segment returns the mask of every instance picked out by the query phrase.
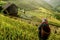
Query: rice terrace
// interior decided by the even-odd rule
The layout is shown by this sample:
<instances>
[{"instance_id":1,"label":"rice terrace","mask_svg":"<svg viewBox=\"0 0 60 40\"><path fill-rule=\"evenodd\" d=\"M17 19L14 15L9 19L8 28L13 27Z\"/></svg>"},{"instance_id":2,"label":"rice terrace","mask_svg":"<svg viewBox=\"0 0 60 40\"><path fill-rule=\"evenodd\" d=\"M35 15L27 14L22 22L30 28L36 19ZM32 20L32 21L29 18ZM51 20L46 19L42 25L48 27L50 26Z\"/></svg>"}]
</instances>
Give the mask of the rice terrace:
<instances>
[{"instance_id":1,"label":"rice terrace","mask_svg":"<svg viewBox=\"0 0 60 40\"><path fill-rule=\"evenodd\" d=\"M40 39L45 40L60 40L60 0L0 0L0 40L42 40ZM47 26L49 25L49 27L45 27L45 25L43 28L43 22L46 23L44 22L45 20L48 25ZM39 37L39 30L41 34L40 35ZM39 28L41 25L41 29ZM42 38L41 36L42 34Z\"/></svg>"}]
</instances>

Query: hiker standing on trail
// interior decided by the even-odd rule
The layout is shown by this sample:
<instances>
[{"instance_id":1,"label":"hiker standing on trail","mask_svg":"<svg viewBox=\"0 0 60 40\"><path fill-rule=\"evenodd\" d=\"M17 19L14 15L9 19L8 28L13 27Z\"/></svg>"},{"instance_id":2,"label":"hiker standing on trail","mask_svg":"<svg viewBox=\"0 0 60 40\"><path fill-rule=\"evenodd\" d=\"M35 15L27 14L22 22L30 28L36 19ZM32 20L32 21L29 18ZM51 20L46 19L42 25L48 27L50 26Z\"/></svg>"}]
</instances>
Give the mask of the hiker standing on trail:
<instances>
[{"instance_id":1,"label":"hiker standing on trail","mask_svg":"<svg viewBox=\"0 0 60 40\"><path fill-rule=\"evenodd\" d=\"M43 19L41 24L38 28L38 33L39 31L38 37L39 35L39 40L47 40L50 33L50 30L49 25L47 19Z\"/></svg>"}]
</instances>

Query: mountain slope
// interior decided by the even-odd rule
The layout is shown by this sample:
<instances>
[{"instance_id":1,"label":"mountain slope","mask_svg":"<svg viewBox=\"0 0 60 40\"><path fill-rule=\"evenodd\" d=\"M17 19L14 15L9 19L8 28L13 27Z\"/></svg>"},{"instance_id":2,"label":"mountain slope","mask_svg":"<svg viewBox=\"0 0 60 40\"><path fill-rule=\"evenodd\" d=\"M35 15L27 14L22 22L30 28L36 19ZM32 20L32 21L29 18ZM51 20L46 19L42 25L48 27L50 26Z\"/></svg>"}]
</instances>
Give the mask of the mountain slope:
<instances>
[{"instance_id":1,"label":"mountain slope","mask_svg":"<svg viewBox=\"0 0 60 40\"><path fill-rule=\"evenodd\" d=\"M16 20L12 18L7 17L9 16L5 16L1 14L0 15L0 39L3 40L3 39L6 40L38 40L38 30L37 32L38 27L36 26L34 26L30 24L29 25L27 21L26 23L23 19L23 21L19 19L18 21L18 19ZM58 28L54 26L50 26L51 30L51 34L48 40L55 40L53 39L57 40L58 39L59 40L60 38L59 39L60 35L59 33L60 31L59 32L60 29L58 29L56 35L55 33L55 29L56 29ZM44 13L43 10L45 10L45 12L49 10L47 10L42 8L41 12L42 10L42 13L39 13L39 10L37 10L31 11L31 13L28 14L35 16L39 18L42 18L47 16L49 17L48 19L49 19L51 18L48 16L49 14L45 14L45 16L42 14ZM50 22L51 20L51 24L52 22L55 26L55 23L59 23L56 25L60 25L59 24L60 21L59 21L54 18L53 19L53 15L51 19ZM38 16L37 14L38 12ZM50 13L50 12L49 11L49 13ZM33 14L32 15L32 13L33 13ZM52 14L52 13L51 12L51 14ZM26 13L26 15L27 15L27 14ZM52 32L52 30L53 30L53 31ZM58 34L59 34L59 35L58 36ZM30 11L29 11L29 12L30 12Z\"/></svg>"},{"instance_id":2,"label":"mountain slope","mask_svg":"<svg viewBox=\"0 0 60 40\"><path fill-rule=\"evenodd\" d=\"M23 1L19 0L15 0L11 1L13 0L9 0L6 2L11 2L16 4L19 8L27 10L30 10L35 9L33 10L40 8L38 7L43 7L47 9L52 9L53 7L45 1L43 0L21 0Z\"/></svg>"},{"instance_id":3,"label":"mountain slope","mask_svg":"<svg viewBox=\"0 0 60 40\"><path fill-rule=\"evenodd\" d=\"M25 11L25 14L19 8L18 15L19 15L19 18L14 19L14 18L11 18L9 16L4 16L3 13L0 14L0 38L1 40L38 40L38 31L37 30L38 29L38 25L40 25L41 21L43 18L47 18L51 29L51 34L48 40L60 40L60 28L59 27L60 27L60 21L56 18L56 14L59 14L54 12L54 11L47 9L44 7L43 6L36 6L36 5L34 5L34 7L32 7L33 5L31 6L31 4L30 4L31 2L30 3L28 2L27 3L25 2L25 3L23 3L24 0L23 0L21 5L23 4L23 6L20 7L24 8L24 6L29 6L29 7L25 7L26 10L27 8L34 8L34 10L31 9L29 11ZM55 33L55 29L57 31L57 33ZM34 2L32 4L36 4ZM34 7L35 7L39 9L36 9ZM17 3L16 1L15 3ZM22 19L24 19L22 20ZM17 5L17 4L16 5ZM20 6L20 5L19 5ZM30 5L30 6L29 6ZM31 6L31 7L30 6ZM58 17L58 16L57 16ZM35 25L34 25L35 24ZM36 24L37 24L37 25ZM52 26L53 25L53 26Z\"/></svg>"},{"instance_id":4,"label":"mountain slope","mask_svg":"<svg viewBox=\"0 0 60 40\"><path fill-rule=\"evenodd\" d=\"M19 10L18 16L19 14L21 18L22 16L22 18L32 20L35 22L41 22L41 19L46 18L48 19L50 24L52 25L59 26L60 27L59 23L60 25L60 22L57 18L57 14L59 14L51 10L43 8L44 7L40 7L40 8L36 10L26 11L24 12L26 12L25 15L22 11L21 14ZM29 18L30 18L31 19L29 19ZM35 20L36 21L34 21L34 20ZM56 21L58 22L55 22Z\"/></svg>"},{"instance_id":5,"label":"mountain slope","mask_svg":"<svg viewBox=\"0 0 60 40\"><path fill-rule=\"evenodd\" d=\"M60 0L44 0L46 1L55 8L56 6L60 5Z\"/></svg>"},{"instance_id":6,"label":"mountain slope","mask_svg":"<svg viewBox=\"0 0 60 40\"><path fill-rule=\"evenodd\" d=\"M4 16L0 14L0 39L3 40L3 39L6 40L38 40L38 35L36 29L37 31L37 27L35 26L33 26L27 23L20 20L20 21L7 17Z\"/></svg>"}]
</instances>

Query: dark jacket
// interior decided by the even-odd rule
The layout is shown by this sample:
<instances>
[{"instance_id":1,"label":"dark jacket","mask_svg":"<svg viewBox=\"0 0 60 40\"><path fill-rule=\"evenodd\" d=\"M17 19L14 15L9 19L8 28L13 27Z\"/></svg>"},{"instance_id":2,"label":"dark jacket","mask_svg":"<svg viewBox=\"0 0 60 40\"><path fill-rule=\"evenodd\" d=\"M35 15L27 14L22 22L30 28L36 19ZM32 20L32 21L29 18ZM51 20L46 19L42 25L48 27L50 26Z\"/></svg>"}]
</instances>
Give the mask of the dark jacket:
<instances>
[{"instance_id":1,"label":"dark jacket","mask_svg":"<svg viewBox=\"0 0 60 40\"><path fill-rule=\"evenodd\" d=\"M38 27L38 30L39 30L39 38L40 40L42 39L42 40L45 40L48 39L48 37L50 33L50 28L49 28L49 24L45 22L41 23L41 25ZM42 29L46 32L49 33L49 34L47 34L45 33L45 35L43 35L41 34ZM43 33L44 33L44 32Z\"/></svg>"}]
</instances>

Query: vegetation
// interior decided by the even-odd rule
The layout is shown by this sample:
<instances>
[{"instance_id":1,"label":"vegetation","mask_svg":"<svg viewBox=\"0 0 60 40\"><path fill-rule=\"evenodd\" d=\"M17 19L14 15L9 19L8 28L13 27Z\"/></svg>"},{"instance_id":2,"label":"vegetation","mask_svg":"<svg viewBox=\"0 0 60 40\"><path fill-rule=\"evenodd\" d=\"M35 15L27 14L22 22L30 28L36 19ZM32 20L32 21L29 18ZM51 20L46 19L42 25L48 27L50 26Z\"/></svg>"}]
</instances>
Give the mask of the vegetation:
<instances>
[{"instance_id":1,"label":"vegetation","mask_svg":"<svg viewBox=\"0 0 60 40\"><path fill-rule=\"evenodd\" d=\"M36 26L32 26L32 25L27 23L20 20L20 21L12 19L13 18L6 17L2 15L0 15L0 39L3 40L33 40L31 39L36 40L38 40L38 35L37 32L38 34L37 30L36 32L37 28Z\"/></svg>"},{"instance_id":2,"label":"vegetation","mask_svg":"<svg viewBox=\"0 0 60 40\"><path fill-rule=\"evenodd\" d=\"M51 29L51 33L49 39L47 40L60 40L59 36L60 38L60 28L59 30L60 24L60 20L59 13L54 11L50 9L46 9L45 7L41 6L40 7L38 6L35 7L39 9L36 9L33 7L31 7L31 4L29 8L32 8L27 10L26 10L24 10L28 8L24 7L21 9L19 6L18 11L18 15L19 17L18 18L14 17L10 18L12 17L8 15L6 16L5 17L3 13L0 13L0 39L3 40L38 40L39 39L38 36L38 25L40 25L41 19L46 18L47 18ZM58 33L55 33L55 29L57 32ZM33 8L35 9L33 10L32 11ZM24 5L26 6L25 3ZM1 4L3 4L2 2ZM25 13L23 12L25 11ZM26 4L27 4L27 3L26 2Z\"/></svg>"}]
</instances>

